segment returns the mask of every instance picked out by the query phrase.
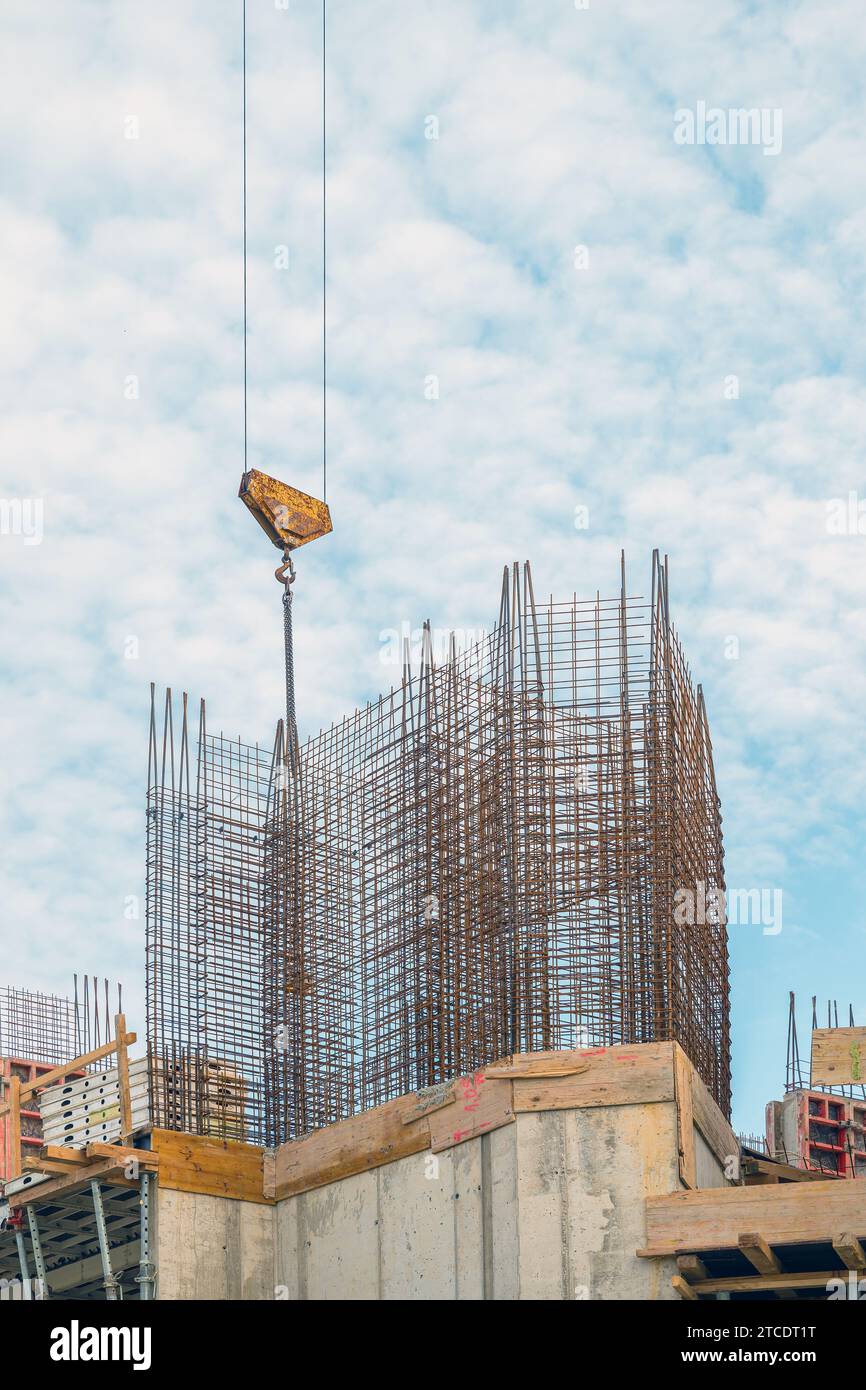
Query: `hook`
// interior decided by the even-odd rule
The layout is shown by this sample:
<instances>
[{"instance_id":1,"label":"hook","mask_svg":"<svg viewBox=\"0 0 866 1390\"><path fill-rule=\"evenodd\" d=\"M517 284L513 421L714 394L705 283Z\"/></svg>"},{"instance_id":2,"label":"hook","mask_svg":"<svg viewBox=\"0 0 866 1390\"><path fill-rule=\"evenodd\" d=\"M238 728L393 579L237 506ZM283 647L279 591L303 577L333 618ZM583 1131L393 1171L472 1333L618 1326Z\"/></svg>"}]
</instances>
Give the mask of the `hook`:
<instances>
[{"instance_id":1,"label":"hook","mask_svg":"<svg viewBox=\"0 0 866 1390\"><path fill-rule=\"evenodd\" d=\"M278 582L282 583L287 587L295 582L296 577L290 549L286 548L283 553L283 562L275 571L275 576ZM290 578L285 577L288 569Z\"/></svg>"}]
</instances>

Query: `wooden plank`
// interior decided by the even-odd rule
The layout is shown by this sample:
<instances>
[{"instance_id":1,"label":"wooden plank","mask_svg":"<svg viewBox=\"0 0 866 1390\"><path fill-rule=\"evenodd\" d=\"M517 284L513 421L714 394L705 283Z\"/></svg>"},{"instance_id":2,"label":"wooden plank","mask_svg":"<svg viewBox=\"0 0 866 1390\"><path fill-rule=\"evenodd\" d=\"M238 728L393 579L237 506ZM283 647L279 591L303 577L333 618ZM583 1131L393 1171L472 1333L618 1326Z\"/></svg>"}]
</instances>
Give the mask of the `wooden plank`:
<instances>
[{"instance_id":1,"label":"wooden plank","mask_svg":"<svg viewBox=\"0 0 866 1390\"><path fill-rule=\"evenodd\" d=\"M695 1282L703 1280L709 1277L706 1267L697 1255L681 1255L677 1259L678 1272L689 1282Z\"/></svg>"},{"instance_id":2,"label":"wooden plank","mask_svg":"<svg viewBox=\"0 0 866 1390\"><path fill-rule=\"evenodd\" d=\"M740 1232L759 1229L766 1241L773 1246L831 1240L841 1231L852 1231L862 1240L866 1235L866 1204L862 1182L827 1179L822 1181L761 1186L702 1189L646 1198L647 1248L638 1254L655 1255L736 1247Z\"/></svg>"},{"instance_id":3,"label":"wooden plank","mask_svg":"<svg viewBox=\"0 0 866 1390\"><path fill-rule=\"evenodd\" d=\"M781 1273L782 1269L778 1259L762 1236L757 1233L748 1233L739 1235L737 1242L738 1248L759 1274Z\"/></svg>"},{"instance_id":4,"label":"wooden plank","mask_svg":"<svg viewBox=\"0 0 866 1390\"><path fill-rule=\"evenodd\" d=\"M87 1152L85 1148L57 1145L44 1145L41 1151L41 1156L49 1161L64 1164L68 1166L88 1162Z\"/></svg>"},{"instance_id":5,"label":"wooden plank","mask_svg":"<svg viewBox=\"0 0 866 1390\"><path fill-rule=\"evenodd\" d=\"M673 1053L675 1094L676 1098L679 1172L681 1182L688 1188L694 1189L697 1185L695 1126L692 1098L692 1066L683 1050L678 1044L674 1044Z\"/></svg>"},{"instance_id":6,"label":"wooden plank","mask_svg":"<svg viewBox=\"0 0 866 1390\"><path fill-rule=\"evenodd\" d=\"M22 1165L24 1173L36 1172L47 1174L67 1175L74 1171L73 1167L67 1164L57 1162L41 1157L25 1157Z\"/></svg>"},{"instance_id":7,"label":"wooden plank","mask_svg":"<svg viewBox=\"0 0 866 1390\"><path fill-rule=\"evenodd\" d=\"M713 1278L691 1286L699 1295L711 1295L722 1292L738 1293L759 1292L773 1292L781 1295L787 1291L825 1288L832 1281L844 1280L844 1271L835 1270L810 1273L786 1273Z\"/></svg>"},{"instance_id":8,"label":"wooden plank","mask_svg":"<svg viewBox=\"0 0 866 1390\"><path fill-rule=\"evenodd\" d=\"M18 1193L7 1194L7 1199L12 1207L23 1207L34 1203L40 1204L60 1195L75 1191L95 1180L121 1186L136 1187L137 1183L126 1179L123 1174L124 1165L113 1159L104 1159L84 1168L74 1168L63 1174L52 1177L46 1182L37 1184Z\"/></svg>"},{"instance_id":9,"label":"wooden plank","mask_svg":"<svg viewBox=\"0 0 866 1390\"><path fill-rule=\"evenodd\" d=\"M10 1079L9 1119L7 1165L7 1178L14 1178L20 1176L22 1171L20 1102L21 1098L21 1078L14 1074Z\"/></svg>"},{"instance_id":10,"label":"wooden plank","mask_svg":"<svg viewBox=\"0 0 866 1390\"><path fill-rule=\"evenodd\" d=\"M473 1073L459 1078L454 1083L455 1100L453 1104L432 1112L429 1118L430 1147L435 1154L514 1121L510 1081L503 1079L487 1080L486 1070L480 1069Z\"/></svg>"},{"instance_id":11,"label":"wooden plank","mask_svg":"<svg viewBox=\"0 0 866 1390\"><path fill-rule=\"evenodd\" d=\"M264 1192L263 1148L239 1142L202 1137L155 1128L151 1135L152 1150L159 1156L159 1187L173 1190L232 1198L263 1204L269 1201Z\"/></svg>"},{"instance_id":12,"label":"wooden plank","mask_svg":"<svg viewBox=\"0 0 866 1390\"><path fill-rule=\"evenodd\" d=\"M411 1099L416 1103L407 1108L402 1117L402 1124L410 1124L434 1111L453 1104L456 1099L453 1080L417 1092Z\"/></svg>"},{"instance_id":13,"label":"wooden plank","mask_svg":"<svg viewBox=\"0 0 866 1390\"><path fill-rule=\"evenodd\" d=\"M706 1085L688 1058L694 1121L716 1158L724 1167L731 1158L739 1155L740 1149L739 1141L729 1123L722 1113Z\"/></svg>"},{"instance_id":14,"label":"wooden plank","mask_svg":"<svg viewBox=\"0 0 866 1390\"><path fill-rule=\"evenodd\" d=\"M866 1272L866 1252L857 1237L850 1233L846 1233L832 1240L834 1250L848 1269L860 1272Z\"/></svg>"},{"instance_id":15,"label":"wooden plank","mask_svg":"<svg viewBox=\"0 0 866 1390\"><path fill-rule=\"evenodd\" d=\"M92 1161L104 1158L113 1158L118 1162L124 1164L136 1162L143 1167L147 1167L153 1156L153 1151L99 1141L95 1141L87 1143L85 1151L87 1161Z\"/></svg>"},{"instance_id":16,"label":"wooden plank","mask_svg":"<svg viewBox=\"0 0 866 1390\"><path fill-rule=\"evenodd\" d=\"M61 1146L44 1146L38 1156L26 1158L23 1165L25 1171L69 1175L77 1174L90 1180L91 1166L103 1160L110 1160L113 1166L124 1169L134 1162L146 1170L155 1170L158 1165L158 1157L150 1151L99 1142L88 1144L86 1149L73 1148L65 1149Z\"/></svg>"},{"instance_id":17,"label":"wooden plank","mask_svg":"<svg viewBox=\"0 0 866 1390\"><path fill-rule=\"evenodd\" d=\"M675 1100L673 1044L666 1042L585 1050L576 1054L589 1062L588 1068L580 1074L553 1078L515 1078L513 1082L513 1109L519 1112L622 1105Z\"/></svg>"},{"instance_id":18,"label":"wooden plank","mask_svg":"<svg viewBox=\"0 0 866 1390\"><path fill-rule=\"evenodd\" d=\"M741 1171L747 1184L760 1178L780 1182L826 1180L828 1176L819 1171L798 1168L788 1163L748 1156L741 1159Z\"/></svg>"},{"instance_id":19,"label":"wooden plank","mask_svg":"<svg viewBox=\"0 0 866 1390\"><path fill-rule=\"evenodd\" d=\"M120 1142L125 1143L132 1135L132 1111L129 1081L128 1052L125 1015L120 1013L115 1016L115 1037L117 1041L117 1050L118 1087L120 1106Z\"/></svg>"},{"instance_id":20,"label":"wooden plank","mask_svg":"<svg viewBox=\"0 0 866 1390\"><path fill-rule=\"evenodd\" d=\"M689 1301L698 1301L698 1295L693 1287L685 1278L680 1275L676 1275L672 1277L672 1286L682 1299Z\"/></svg>"},{"instance_id":21,"label":"wooden plank","mask_svg":"<svg viewBox=\"0 0 866 1390\"><path fill-rule=\"evenodd\" d=\"M811 1052L811 1085L834 1085L863 1084L866 1079L866 1027L848 1027L813 1030Z\"/></svg>"},{"instance_id":22,"label":"wooden plank","mask_svg":"<svg viewBox=\"0 0 866 1390\"><path fill-rule=\"evenodd\" d=\"M83 1070L89 1063L100 1060L115 1053L118 1044L115 1040L74 1059L68 1064L54 1069L39 1076L36 1080L21 1088L21 1099L34 1095L39 1091L64 1080L73 1072ZM137 1039L135 1032L126 1035L125 1041L128 1046L133 1044Z\"/></svg>"},{"instance_id":23,"label":"wooden plank","mask_svg":"<svg viewBox=\"0 0 866 1390\"><path fill-rule=\"evenodd\" d=\"M276 1153L272 1150L265 1150L263 1157L263 1194L266 1201L271 1202L276 1200Z\"/></svg>"},{"instance_id":24,"label":"wooden plank","mask_svg":"<svg viewBox=\"0 0 866 1390\"><path fill-rule=\"evenodd\" d=\"M430 1144L429 1122L425 1116L410 1124L403 1124L403 1114L414 1105L415 1096L404 1096L376 1108L331 1125L299 1140L291 1141L277 1149L275 1166L274 1195L278 1199L298 1194L428 1149Z\"/></svg>"},{"instance_id":25,"label":"wooden plank","mask_svg":"<svg viewBox=\"0 0 866 1390\"><path fill-rule=\"evenodd\" d=\"M510 1079L521 1077L554 1078L574 1075L587 1071L590 1065L590 1061L585 1052L572 1051L549 1051L541 1053L516 1054L484 1068L487 1079Z\"/></svg>"}]
</instances>

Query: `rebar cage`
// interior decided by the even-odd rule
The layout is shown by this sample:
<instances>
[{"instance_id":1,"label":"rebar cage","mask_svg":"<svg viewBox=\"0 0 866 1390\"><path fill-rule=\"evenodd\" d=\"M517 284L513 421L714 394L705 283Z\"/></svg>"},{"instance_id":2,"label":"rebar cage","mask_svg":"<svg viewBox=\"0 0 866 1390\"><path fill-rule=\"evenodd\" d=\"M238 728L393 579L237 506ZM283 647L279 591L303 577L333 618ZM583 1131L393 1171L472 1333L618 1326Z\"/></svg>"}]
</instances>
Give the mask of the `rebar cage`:
<instances>
[{"instance_id":1,"label":"rebar cage","mask_svg":"<svg viewBox=\"0 0 866 1390\"><path fill-rule=\"evenodd\" d=\"M677 912L681 888L700 901L724 890L721 820L703 695L694 689L669 614L667 566L654 556L651 597L627 596L624 564L618 598L536 604L529 565L505 570L497 624L482 642L435 665L429 626L417 672L406 650L400 686L307 742L293 766L281 722L270 751L210 736L200 707L192 778L187 700L177 732L169 692L159 735L152 707L148 807L148 1030L156 1123L189 1131L275 1144L513 1053L675 1039L682 1044L725 1113L730 1107L728 960L724 915Z\"/></svg>"},{"instance_id":2,"label":"rebar cage","mask_svg":"<svg viewBox=\"0 0 866 1390\"><path fill-rule=\"evenodd\" d=\"M74 995L68 997L12 986L0 986L0 1059L22 1061L55 1067L61 1066L109 1042L114 1036L113 1024L114 1014L122 1011L122 987L93 976L73 974ZM102 1064L97 1061L91 1065L97 1068ZM116 990L117 1004L113 1005Z\"/></svg>"}]
</instances>

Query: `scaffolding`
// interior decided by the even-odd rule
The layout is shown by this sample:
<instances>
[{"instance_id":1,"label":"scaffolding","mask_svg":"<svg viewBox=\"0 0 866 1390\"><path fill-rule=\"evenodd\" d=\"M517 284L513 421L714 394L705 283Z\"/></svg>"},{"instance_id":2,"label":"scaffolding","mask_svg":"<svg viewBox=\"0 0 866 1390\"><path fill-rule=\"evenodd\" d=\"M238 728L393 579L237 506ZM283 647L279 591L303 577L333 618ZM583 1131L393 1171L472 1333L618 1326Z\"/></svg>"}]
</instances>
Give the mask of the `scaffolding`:
<instances>
[{"instance_id":1,"label":"scaffolding","mask_svg":"<svg viewBox=\"0 0 866 1390\"><path fill-rule=\"evenodd\" d=\"M209 736L201 705L191 774L187 699L176 736L170 693L160 723L152 707L148 818L148 1034L159 1124L275 1144L516 1052L677 1039L726 1114L730 1103L727 940L724 912L679 912L682 895L699 904L724 894L721 820L703 695L693 684L670 618L667 564L655 555L650 598L628 594L623 561L617 597L536 604L529 565L505 570L497 623L484 641L436 666L427 624L419 669L412 671L407 643L401 685L305 743L294 760L281 722L271 751ZM214 1065L235 1099L228 1115L208 1093Z\"/></svg>"}]
</instances>

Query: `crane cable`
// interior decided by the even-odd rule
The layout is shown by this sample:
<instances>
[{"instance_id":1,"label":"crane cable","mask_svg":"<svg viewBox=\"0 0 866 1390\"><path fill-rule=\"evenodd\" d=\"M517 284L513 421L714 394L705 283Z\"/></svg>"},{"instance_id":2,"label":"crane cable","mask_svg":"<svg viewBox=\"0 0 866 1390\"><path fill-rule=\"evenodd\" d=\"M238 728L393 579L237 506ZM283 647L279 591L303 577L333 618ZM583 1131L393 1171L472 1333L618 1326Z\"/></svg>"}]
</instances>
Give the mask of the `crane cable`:
<instances>
[{"instance_id":1,"label":"crane cable","mask_svg":"<svg viewBox=\"0 0 866 1390\"><path fill-rule=\"evenodd\" d=\"M299 751L295 701L292 608L292 589L296 576L290 550L286 548L283 553L283 562L275 572L276 578L284 587L283 603L286 703L285 763L293 775L297 772ZM242 129L243 163L242 167L243 253L243 432L244 472L248 469L248 321L247 250L247 81L246 0L242 0ZM323 401L322 462L323 476L323 499L327 498L327 173L326 22L326 0L322 0L322 189L323 211L322 229L323 283L323 351L322 355Z\"/></svg>"},{"instance_id":2,"label":"crane cable","mask_svg":"<svg viewBox=\"0 0 866 1390\"><path fill-rule=\"evenodd\" d=\"M293 629L292 620L292 588L296 575L290 551L287 547L283 554L283 563L275 570L275 578L284 585L283 604L283 616L285 659L286 713L286 731L284 753L284 760L293 776L297 769L298 757L298 738L296 717L294 679Z\"/></svg>"}]
</instances>

